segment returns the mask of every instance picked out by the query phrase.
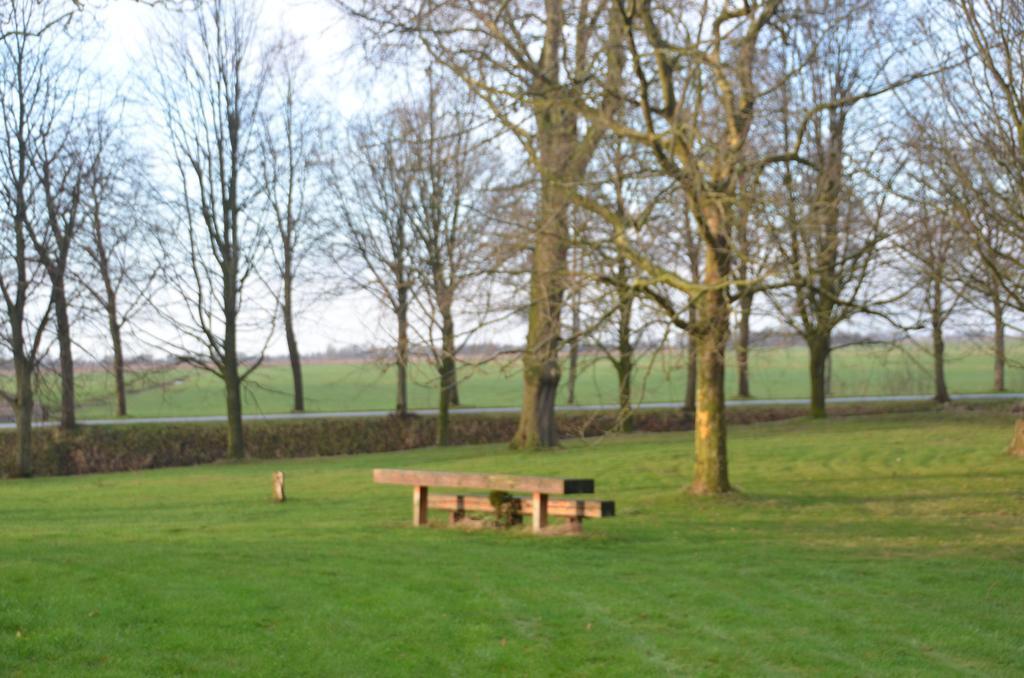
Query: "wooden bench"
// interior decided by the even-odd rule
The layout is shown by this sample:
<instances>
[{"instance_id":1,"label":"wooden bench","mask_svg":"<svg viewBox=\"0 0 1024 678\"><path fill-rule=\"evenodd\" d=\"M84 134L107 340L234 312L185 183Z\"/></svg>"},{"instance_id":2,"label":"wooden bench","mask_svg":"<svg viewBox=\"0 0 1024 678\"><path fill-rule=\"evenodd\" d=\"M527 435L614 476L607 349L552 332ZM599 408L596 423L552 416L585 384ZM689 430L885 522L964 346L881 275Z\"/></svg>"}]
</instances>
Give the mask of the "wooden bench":
<instances>
[{"instance_id":1,"label":"wooden bench","mask_svg":"<svg viewBox=\"0 0 1024 678\"><path fill-rule=\"evenodd\" d=\"M465 488L530 493L531 497L516 497L519 513L531 515L533 532L539 532L546 527L550 516L566 517L571 531L579 531L585 518L604 518L616 515L614 501L551 498L550 495L594 493L594 481L590 479L571 479L544 477L390 469L374 469L373 475L375 483L406 485L413 487L413 524L418 526L427 524L427 509L448 510L452 522L457 522L464 517L466 512L496 512L488 496L459 494L451 495L430 493L430 487Z\"/></svg>"}]
</instances>

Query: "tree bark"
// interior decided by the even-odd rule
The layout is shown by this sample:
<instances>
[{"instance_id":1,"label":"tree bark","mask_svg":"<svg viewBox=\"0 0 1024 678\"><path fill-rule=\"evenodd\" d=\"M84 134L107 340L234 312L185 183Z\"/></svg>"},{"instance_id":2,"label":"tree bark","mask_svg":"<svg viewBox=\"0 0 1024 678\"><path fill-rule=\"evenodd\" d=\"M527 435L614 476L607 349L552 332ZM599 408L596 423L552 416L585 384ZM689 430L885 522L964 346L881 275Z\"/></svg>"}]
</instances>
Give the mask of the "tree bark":
<instances>
[{"instance_id":1,"label":"tree bark","mask_svg":"<svg viewBox=\"0 0 1024 678\"><path fill-rule=\"evenodd\" d=\"M944 368L944 350L945 350L941 312L936 310L932 314L932 340L934 383L935 392L933 399L939 403L946 403L951 402L947 387Z\"/></svg>"},{"instance_id":2,"label":"tree bark","mask_svg":"<svg viewBox=\"0 0 1024 678\"><path fill-rule=\"evenodd\" d=\"M458 370L456 362L454 360L451 369L452 378L451 376L450 401L451 406L456 407L461 404L460 399L459 386L457 374ZM453 348L453 356L454 354L454 346Z\"/></svg>"},{"instance_id":3,"label":"tree bark","mask_svg":"<svg viewBox=\"0 0 1024 678\"><path fill-rule=\"evenodd\" d=\"M442 320L442 354L438 368L440 380L439 399L439 408L436 433L436 444L440 446L450 445L450 408L455 385L456 376L454 323L450 307L441 310Z\"/></svg>"},{"instance_id":4,"label":"tree bark","mask_svg":"<svg viewBox=\"0 0 1024 678\"><path fill-rule=\"evenodd\" d=\"M619 305L618 342L617 350L618 358L615 364L618 380L619 411L618 416L618 429L623 432L632 432L634 428L633 414L631 400L631 383L633 368L632 319L634 295L628 285L628 269L626 261L620 257L618 275L620 283L618 290Z\"/></svg>"},{"instance_id":5,"label":"tree bark","mask_svg":"<svg viewBox=\"0 0 1024 678\"><path fill-rule=\"evenodd\" d=\"M396 411L398 416L403 417L408 416L408 397L407 374L409 343L408 334L408 287L400 280L397 292L398 299L397 318L398 330L396 352L397 384Z\"/></svg>"},{"instance_id":6,"label":"tree bark","mask_svg":"<svg viewBox=\"0 0 1024 678\"><path fill-rule=\"evenodd\" d=\"M301 359L294 327L294 318L292 285L293 281L291 274L287 272L290 268L290 257L286 254L286 270L284 281L282 312L293 382L293 412L304 412L304 394Z\"/></svg>"},{"instance_id":7,"label":"tree bark","mask_svg":"<svg viewBox=\"0 0 1024 678\"><path fill-rule=\"evenodd\" d=\"M696 494L719 494L731 491L728 476L725 415L725 364L724 355L728 330L723 328L720 322L700 336L697 343L697 383L695 425L695 462L694 475L691 491ZM717 301L709 299L705 305L720 307L726 303L723 298ZM708 295L724 297L719 291ZM719 314L719 309L709 308L712 313ZM729 323L725 315L725 324Z\"/></svg>"},{"instance_id":8,"label":"tree bark","mask_svg":"<svg viewBox=\"0 0 1024 678\"><path fill-rule=\"evenodd\" d=\"M719 494L731 491L728 475L725 409L725 358L730 327L730 313L728 293L723 284L730 276L730 257L729 244L721 229L720 217L715 207L711 205L704 215L706 229L711 236L711 241L706 247L704 281L708 288L700 302L696 335L697 377L695 426L695 464L693 481L690 489L695 494Z\"/></svg>"},{"instance_id":9,"label":"tree bark","mask_svg":"<svg viewBox=\"0 0 1024 678\"><path fill-rule=\"evenodd\" d=\"M116 416L123 417L127 415L127 409L124 360L120 325L117 316L116 305L107 307L108 323L113 354L113 371L115 380L116 402Z\"/></svg>"},{"instance_id":10,"label":"tree bark","mask_svg":"<svg viewBox=\"0 0 1024 678\"><path fill-rule=\"evenodd\" d=\"M111 267L104 240L100 207L100 201L94 197L92 212L92 238L94 249L91 255L97 265L103 285L103 296L93 293L99 298L107 316L113 357L113 370L115 382L115 415L119 417L127 416L127 407L122 336L121 331L122 323L118 313L118 293L111 276Z\"/></svg>"},{"instance_id":11,"label":"tree bark","mask_svg":"<svg viewBox=\"0 0 1024 678\"><path fill-rule=\"evenodd\" d=\"M740 297L740 313L736 347L738 378L738 397L747 398L751 397L749 381L749 355L750 333L750 321L754 293L746 289Z\"/></svg>"},{"instance_id":12,"label":"tree bark","mask_svg":"<svg viewBox=\"0 0 1024 678\"><path fill-rule=\"evenodd\" d=\"M686 383L683 410L687 413L694 414L696 406L697 362L696 340L694 330L697 325L698 315L696 306L692 302L688 308L687 327L690 328L687 333L687 364ZM698 281L701 277L701 245L695 241L691 241L687 246L686 255L689 263L692 279Z\"/></svg>"},{"instance_id":13,"label":"tree bark","mask_svg":"<svg viewBox=\"0 0 1024 678\"><path fill-rule=\"evenodd\" d=\"M28 360L19 349L15 348L14 364L16 383L16 392L14 406L18 453L18 463L17 470L20 477L31 477L34 471L32 445L32 428L31 424L33 411L34 401L32 386L33 369Z\"/></svg>"},{"instance_id":14,"label":"tree bark","mask_svg":"<svg viewBox=\"0 0 1024 678\"><path fill-rule=\"evenodd\" d=\"M245 453L242 420L241 377L237 349L237 319L238 313L235 260L231 259L225 266L223 281L223 295L225 323L223 345L223 359L220 371L225 386L227 421L228 426L227 447L228 458L239 460L244 459Z\"/></svg>"},{"instance_id":15,"label":"tree bark","mask_svg":"<svg viewBox=\"0 0 1024 678\"><path fill-rule=\"evenodd\" d=\"M827 370L828 362L831 351L831 336L828 332L807 337L807 341L810 357L810 371L811 393L810 416L814 418L827 418Z\"/></svg>"},{"instance_id":16,"label":"tree bark","mask_svg":"<svg viewBox=\"0 0 1024 678\"><path fill-rule=\"evenodd\" d=\"M523 356L524 370L523 402L518 427L511 445L519 449L547 448L558 446L558 438L554 408L561 371L559 356L561 321L560 317L564 291L568 240L567 202L563 187L556 185L556 179L545 176L542 181L541 200L541 220L537 228L531 273L529 322L526 349Z\"/></svg>"},{"instance_id":17,"label":"tree bark","mask_svg":"<svg viewBox=\"0 0 1024 678\"><path fill-rule=\"evenodd\" d=\"M532 243L529 319L526 348L523 359L524 373L523 404L517 429L511 445L516 448L544 448L558 446L555 404L561 372L560 357L562 323L561 312L566 285L567 259L570 237L568 205L586 169L599 137L588 133L584 141L580 139L575 95L566 91L579 87L575 82L564 83L561 71L564 66L564 45L567 25L563 4L555 0L546 0L545 5L545 33L539 69L532 77L531 86L532 112L536 128L540 177L539 219ZM620 22L612 21L609 31L621 30ZM585 44L576 44L577 49L586 50ZM608 56L614 62L614 49Z\"/></svg>"},{"instance_id":18,"label":"tree bark","mask_svg":"<svg viewBox=\"0 0 1024 678\"><path fill-rule=\"evenodd\" d=\"M576 386L578 375L579 345L580 319L580 311L577 297L574 292L571 302L571 334L569 342L570 346L569 357L569 366L567 378L567 403L571 405L576 403Z\"/></svg>"},{"instance_id":19,"label":"tree bark","mask_svg":"<svg viewBox=\"0 0 1024 678\"><path fill-rule=\"evenodd\" d=\"M624 319L620 322L619 333L618 358L615 364L618 380L619 411L618 416L618 430L625 432L632 432L634 428L633 414L631 400L631 382L633 367L633 350L630 333L629 320L632 308L624 307L623 312ZM631 300L627 303L631 304Z\"/></svg>"},{"instance_id":20,"label":"tree bark","mask_svg":"<svg viewBox=\"0 0 1024 678\"><path fill-rule=\"evenodd\" d=\"M697 343L693 331L690 331L687 336L687 358L686 381L683 409L686 413L695 413L696 403L697 373ZM696 321L696 314L691 310L689 320L691 328Z\"/></svg>"},{"instance_id":21,"label":"tree bark","mask_svg":"<svg viewBox=\"0 0 1024 678\"><path fill-rule=\"evenodd\" d=\"M1006 390L1005 383L1005 369L1006 361L1004 311L1002 303L996 295L993 300L993 317L995 322L994 345L994 380L993 387L996 392L1003 392Z\"/></svg>"},{"instance_id":22,"label":"tree bark","mask_svg":"<svg viewBox=\"0 0 1024 678\"><path fill-rule=\"evenodd\" d=\"M55 319L58 343L61 385L61 413L60 428L64 430L73 429L76 425L74 367L72 349L71 332L67 298L61 280L54 281L53 296Z\"/></svg>"},{"instance_id":23,"label":"tree bark","mask_svg":"<svg viewBox=\"0 0 1024 678\"><path fill-rule=\"evenodd\" d=\"M228 426L227 450L229 459L242 460L245 456L242 419L241 383L237 361L237 359L226 363L224 371L224 382L226 393L226 399Z\"/></svg>"}]
</instances>

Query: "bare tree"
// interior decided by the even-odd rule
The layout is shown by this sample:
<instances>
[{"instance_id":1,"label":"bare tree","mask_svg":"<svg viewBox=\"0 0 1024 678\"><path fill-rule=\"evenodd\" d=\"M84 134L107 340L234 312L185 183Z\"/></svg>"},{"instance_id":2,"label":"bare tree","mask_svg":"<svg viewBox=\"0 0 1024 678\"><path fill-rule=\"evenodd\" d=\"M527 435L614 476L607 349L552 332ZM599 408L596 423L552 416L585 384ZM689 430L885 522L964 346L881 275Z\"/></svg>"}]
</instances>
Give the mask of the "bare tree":
<instances>
[{"instance_id":1,"label":"bare tree","mask_svg":"<svg viewBox=\"0 0 1024 678\"><path fill-rule=\"evenodd\" d=\"M961 308L964 297L964 288L957 279L957 259L965 244L961 229L926 196L922 195L908 210L907 221L899 232L898 246L905 265L902 269L910 290L908 300L925 315L931 334L931 349L933 361L934 401L947 404L950 398L945 376L945 349L944 326L951 316Z\"/></svg>"},{"instance_id":2,"label":"bare tree","mask_svg":"<svg viewBox=\"0 0 1024 678\"><path fill-rule=\"evenodd\" d=\"M1002 282L1008 278L1001 266L1013 258L1007 255L1014 243L1012 235L981 213L973 224L964 229L970 237L965 240L973 245L971 256L958 257L955 262L957 270L956 277L969 290L968 301L982 311L992 319L993 391L1006 392L1006 380L1005 376L1007 363L1006 343L1007 317L1011 309ZM960 216L958 211L952 210L951 218L959 220ZM1023 243L1015 243L1018 247Z\"/></svg>"},{"instance_id":3,"label":"bare tree","mask_svg":"<svg viewBox=\"0 0 1024 678\"><path fill-rule=\"evenodd\" d=\"M169 216L173 219L159 236L164 248L166 283L176 303L159 309L163 318L174 326L182 337L173 348L178 359L214 374L224 382L228 420L228 455L234 459L245 456L242 425L242 385L262 361L270 333L264 313L276 318L276 308L259 308L260 297L246 295L251 286L260 284L259 271L268 243L267 232L252 206L260 192L255 154L258 141L258 111L266 80L266 62L257 51L257 12L249 3L214 0L201 4L187 14L169 14L158 37L151 76L156 102L160 107L172 155L172 168L179 182L177 195L169 196ZM248 364L240 356L239 337L248 329L265 341ZM250 324L245 324L243 309L252 312Z\"/></svg>"},{"instance_id":4,"label":"bare tree","mask_svg":"<svg viewBox=\"0 0 1024 678\"><path fill-rule=\"evenodd\" d=\"M261 171L261 187L276 230L276 244L273 248L274 259L282 287L281 310L293 382L293 411L300 412L305 410L301 357L295 327L297 282L305 272L303 268L309 261L310 248L314 246L321 230L322 222L315 213L317 192L322 186L320 148L326 127L317 114L313 103L303 91L309 84L309 74L301 47L294 38L281 38L273 60L273 86L270 91L273 101L267 106L268 112L261 117L260 163Z\"/></svg>"},{"instance_id":5,"label":"bare tree","mask_svg":"<svg viewBox=\"0 0 1024 678\"><path fill-rule=\"evenodd\" d=\"M130 150L122 132L122 122L113 122L101 113L93 121L93 155L84 188L83 244L80 248L88 260L76 279L103 315L109 335L115 390L115 415L127 416L126 368L123 336L127 327L148 305L159 267L149 254L153 248L151 219L156 207L150 197L148 168L139 155Z\"/></svg>"},{"instance_id":6,"label":"bare tree","mask_svg":"<svg viewBox=\"0 0 1024 678\"><path fill-rule=\"evenodd\" d=\"M963 57L961 64L929 82L916 99L907 98L906 105L916 123L916 147L927 149L926 163L932 190L941 195L943 205L973 244L972 256L960 256L960 279L976 293L985 297L994 325L994 385L997 390L1005 389L1005 313L1024 309L1024 195L1024 85L1018 75L1024 67L1024 8L1018 2L948 0L936 8L931 37L936 51L954 47Z\"/></svg>"},{"instance_id":7,"label":"bare tree","mask_svg":"<svg viewBox=\"0 0 1024 678\"><path fill-rule=\"evenodd\" d=\"M34 160L45 210L45 219L29 223L28 233L33 243L36 256L46 271L50 283L54 320L59 355L61 428L67 430L76 426L75 405L75 383L71 320L70 265L73 247L82 227L84 190L88 175L93 172L94 155L90 146L95 140L78 136L83 125L75 118L65 118L56 124L40 131ZM74 97L70 89L57 95L67 101Z\"/></svg>"},{"instance_id":8,"label":"bare tree","mask_svg":"<svg viewBox=\"0 0 1024 678\"><path fill-rule=\"evenodd\" d=\"M887 22L873 0L814 0L815 9L797 24L791 47L783 51L781 70L790 71L804 65L799 75L788 80L781 88L778 125L784 148L802 141L803 153L781 166L781 171L771 176L778 197L770 229L771 244L778 257L779 276L783 282L770 296L780 318L806 340L810 358L811 416L826 417L827 368L833 348L832 335L837 326L878 306L877 290L871 286L879 270L881 247L892 233L886 222L886 202L894 170L885 166L885 158L891 156L873 110L860 119L855 113L866 105L858 94L879 87L885 80L888 36L879 32ZM875 177L887 175L891 178L879 185Z\"/></svg>"},{"instance_id":9,"label":"bare tree","mask_svg":"<svg viewBox=\"0 0 1024 678\"><path fill-rule=\"evenodd\" d=\"M597 153L595 165L588 177L584 191L594 194L594 201L607 205L614 219L610 221L593 218L581 239L586 257L584 267L595 286L588 304L595 310L595 317L586 323L583 329L604 352L616 372L619 409L616 422L618 430L630 432L633 428L633 384L637 365L636 338L644 329L640 315L642 298L634 280L642 274L622 250L615 246L614 235L617 224L626 223L631 232L648 234L644 248L660 261L669 261L684 253L672 239L675 214L668 199L672 195L671 184L662 177L646 149L631 144L620 138L610 137L602 144ZM610 328L610 341L602 340L606 325Z\"/></svg>"},{"instance_id":10,"label":"bare tree","mask_svg":"<svg viewBox=\"0 0 1024 678\"><path fill-rule=\"evenodd\" d=\"M459 99L451 84L428 71L426 101L405 108L402 143L407 144L411 178L410 207L415 269L420 277L418 304L426 317L426 344L433 356L439 379L439 399L436 442L439 446L450 443L450 411L457 388L456 358L459 347L473 332L456 332L456 310L470 306L470 293L477 299L481 312L486 309L485 275L492 220L487 213L488 190L499 165L485 138L475 132L478 122L474 111Z\"/></svg>"},{"instance_id":11,"label":"bare tree","mask_svg":"<svg viewBox=\"0 0 1024 678\"><path fill-rule=\"evenodd\" d=\"M741 220L741 176L750 171L751 161L744 152L755 117L755 105L762 91L755 75L769 24L778 16L782 2L776 2L710 3L694 9L671 3L616 3L615 13L625 26L628 70L633 74L621 96L635 103L636 115L614 119L588 106L587 119L600 121L620 137L647 147L665 176L675 183L697 228L703 250L702 280L691 280L687 273L662 265L635 243L630 221L618 219L608 205L584 204L615 225L614 243L639 271L635 284L663 308L672 322L687 330L695 344L697 356L695 463L692 491L701 495L729 492L725 427L725 354L729 333L730 287L734 282L732 241ZM689 298L682 306L657 290L666 285ZM696 306L696 317L691 325L686 315L690 306ZM677 20L681 12L689 17L685 24Z\"/></svg>"},{"instance_id":12,"label":"bare tree","mask_svg":"<svg viewBox=\"0 0 1024 678\"><path fill-rule=\"evenodd\" d=\"M575 102L587 120L650 150L664 175L675 183L693 220L704 251L701 280L692 280L684 270L652 261L650 253L634 243L629 221L618 220L614 241L641 273L635 284L663 309L672 323L689 329L697 347L697 381L694 478L690 489L697 493L717 494L729 491L725 417L725 359L734 291L761 282L739 279L736 268L737 238L746 219L746 206L756 204L760 176L772 165L800 160L807 131L819 114L889 92L923 74L882 71L876 81L860 82L842 99L817 98L806 106L789 144L750 144L751 133L763 127L761 106L806 64L793 64L791 69L770 68L767 58L783 44L802 16L829 14L816 7L766 0L757 2L673 3L614 3L624 25L628 79L624 80L621 100L630 102L629 114L612 116L583 100ZM615 223L613 211L577 192L574 199ZM826 25L806 34L812 45L831 39L833 26ZM668 286L689 298L682 306L659 293ZM690 324L684 315L690 305L696 306L695 318ZM596 81L609 82L597 74Z\"/></svg>"},{"instance_id":13,"label":"bare tree","mask_svg":"<svg viewBox=\"0 0 1024 678\"><path fill-rule=\"evenodd\" d=\"M56 19L45 4L19 0L9 4L3 16L2 38L0 42L0 114L5 134L1 152L2 178L0 184L3 212L0 222L0 284L4 305L4 323L0 339L11 355L15 378L15 392L2 394L13 406L16 422L18 453L18 474L29 477L33 471L31 426L34 404L33 380L43 356L43 339L53 311L53 293L45 287L49 279L47 268L40 260L33 241L34 235L45 233L50 215L37 164L39 157L49 157L41 142L54 134L64 124L67 89L64 78L72 50L66 50L62 36L56 28L64 18Z\"/></svg>"},{"instance_id":14,"label":"bare tree","mask_svg":"<svg viewBox=\"0 0 1024 678\"><path fill-rule=\"evenodd\" d=\"M736 252L736 278L745 282L737 290L739 311L736 317L736 338L734 344L737 368L737 397L751 398L749 366L751 331L750 325L756 296L762 291L762 286L756 282L765 279L771 272L774 259L769 250L766 226L763 222L765 209L760 201L764 194L762 188L756 184L739 191L746 201L739 204L738 226L733 241ZM759 181L758 177L742 176L739 181Z\"/></svg>"},{"instance_id":15,"label":"bare tree","mask_svg":"<svg viewBox=\"0 0 1024 678\"><path fill-rule=\"evenodd\" d=\"M397 375L396 414L404 417L408 411L409 321L416 273L412 270L412 175L408 147L403 141L402 109L394 108L385 113L356 120L349 124L347 149L340 156L348 159L348 165L333 168L330 184L337 204L339 219L340 250L335 257L346 269L345 278L380 301L395 316L395 363Z\"/></svg>"},{"instance_id":16,"label":"bare tree","mask_svg":"<svg viewBox=\"0 0 1024 678\"><path fill-rule=\"evenodd\" d=\"M523 403L513 445L520 448L551 447L559 444L554 409L560 375L561 313L566 285L566 264L570 235L569 211L570 194L581 180L605 128L599 124L584 122L574 102L580 98L595 98L608 110L618 105L611 82L621 76L621 18L604 7L584 1L515 2L484 7L472 0L421 1L390 0L383 2L365 0L340 3L369 30L368 40L377 48L398 45L422 48L432 60L450 70L488 107L495 119L520 142L540 180L540 192L531 237L524 244L532 253L527 340L523 358ZM597 72L605 72L609 79L593 79ZM608 69L597 65L610 62Z\"/></svg>"}]
</instances>

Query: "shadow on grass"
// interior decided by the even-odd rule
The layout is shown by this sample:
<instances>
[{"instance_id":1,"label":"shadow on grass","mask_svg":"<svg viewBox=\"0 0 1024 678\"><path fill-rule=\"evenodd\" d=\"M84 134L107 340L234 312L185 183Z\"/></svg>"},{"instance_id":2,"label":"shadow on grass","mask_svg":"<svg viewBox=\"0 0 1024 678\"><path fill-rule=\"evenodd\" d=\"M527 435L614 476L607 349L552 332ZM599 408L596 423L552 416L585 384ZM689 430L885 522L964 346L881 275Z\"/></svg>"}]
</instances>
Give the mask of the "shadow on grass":
<instances>
[{"instance_id":1,"label":"shadow on grass","mask_svg":"<svg viewBox=\"0 0 1024 678\"><path fill-rule=\"evenodd\" d=\"M853 476L831 477L826 476L816 477L805 476L793 481L793 487L802 483L818 485L837 485L859 483L882 482L902 482L911 481L918 483L924 481L965 480L982 480L1003 479L1019 477L1024 478L1024 463L1019 470L1002 470L998 472L977 472L929 474L915 473L902 474L898 473L863 476Z\"/></svg>"},{"instance_id":2,"label":"shadow on grass","mask_svg":"<svg viewBox=\"0 0 1024 678\"><path fill-rule=\"evenodd\" d=\"M1012 501L1024 498L1024 489L1002 491L950 493L944 492L907 495L896 494L850 495L835 494L821 495L768 494L748 495L743 498L752 507L759 505L771 508L787 508L835 505L851 506L884 503L907 505L924 502L951 502L982 499L1005 499Z\"/></svg>"}]
</instances>

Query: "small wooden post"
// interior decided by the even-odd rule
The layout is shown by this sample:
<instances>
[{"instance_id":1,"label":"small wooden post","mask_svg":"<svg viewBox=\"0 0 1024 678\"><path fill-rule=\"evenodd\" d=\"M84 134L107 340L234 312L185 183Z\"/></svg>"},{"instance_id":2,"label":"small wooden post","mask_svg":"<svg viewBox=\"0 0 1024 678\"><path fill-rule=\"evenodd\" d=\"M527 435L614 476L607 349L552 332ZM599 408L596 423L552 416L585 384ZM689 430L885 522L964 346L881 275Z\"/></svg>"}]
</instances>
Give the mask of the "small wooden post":
<instances>
[{"instance_id":1,"label":"small wooden post","mask_svg":"<svg viewBox=\"0 0 1024 678\"><path fill-rule=\"evenodd\" d=\"M548 523L548 494L534 492L532 500L532 514L533 518L532 525L532 532L539 533Z\"/></svg>"},{"instance_id":2,"label":"small wooden post","mask_svg":"<svg viewBox=\"0 0 1024 678\"><path fill-rule=\"evenodd\" d=\"M582 532L583 517L575 516L567 518L567 532L574 534L578 534Z\"/></svg>"},{"instance_id":3,"label":"small wooden post","mask_svg":"<svg viewBox=\"0 0 1024 678\"><path fill-rule=\"evenodd\" d=\"M1013 438L1007 450L1011 455L1024 457L1024 419L1018 419L1015 424Z\"/></svg>"},{"instance_id":4,"label":"small wooden post","mask_svg":"<svg viewBox=\"0 0 1024 678\"><path fill-rule=\"evenodd\" d=\"M427 524L428 495L428 486L414 486L413 493L413 526L421 526Z\"/></svg>"},{"instance_id":5,"label":"small wooden post","mask_svg":"<svg viewBox=\"0 0 1024 678\"><path fill-rule=\"evenodd\" d=\"M274 473L273 474L273 497L275 502L283 502L286 500L285 491L285 483L284 472L279 471Z\"/></svg>"}]
</instances>

